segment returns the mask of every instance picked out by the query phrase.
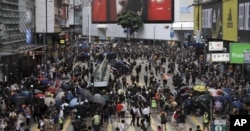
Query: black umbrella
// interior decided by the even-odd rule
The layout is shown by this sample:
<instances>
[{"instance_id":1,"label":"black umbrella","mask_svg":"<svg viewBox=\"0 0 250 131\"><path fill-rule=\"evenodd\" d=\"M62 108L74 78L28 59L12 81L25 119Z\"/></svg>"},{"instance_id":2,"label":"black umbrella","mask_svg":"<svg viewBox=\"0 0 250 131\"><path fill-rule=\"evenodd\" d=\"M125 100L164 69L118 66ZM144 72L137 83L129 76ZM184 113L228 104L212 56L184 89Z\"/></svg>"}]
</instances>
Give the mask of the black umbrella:
<instances>
[{"instance_id":1,"label":"black umbrella","mask_svg":"<svg viewBox=\"0 0 250 131\"><path fill-rule=\"evenodd\" d=\"M250 97L244 97L243 99L242 97L242 102L248 104L250 104Z\"/></svg>"}]
</instances>

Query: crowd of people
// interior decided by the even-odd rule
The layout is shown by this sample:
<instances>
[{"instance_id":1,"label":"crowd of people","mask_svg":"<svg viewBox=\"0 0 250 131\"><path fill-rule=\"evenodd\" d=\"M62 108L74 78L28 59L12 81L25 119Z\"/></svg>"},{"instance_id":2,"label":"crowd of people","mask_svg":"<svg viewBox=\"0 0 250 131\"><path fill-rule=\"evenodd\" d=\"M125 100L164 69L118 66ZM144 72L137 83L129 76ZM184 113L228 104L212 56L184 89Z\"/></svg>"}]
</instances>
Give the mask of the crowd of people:
<instances>
[{"instance_id":1,"label":"crowd of people","mask_svg":"<svg viewBox=\"0 0 250 131\"><path fill-rule=\"evenodd\" d=\"M204 117L206 113L213 116L215 120L219 116L227 120L229 114L249 114L249 108L250 98L248 94L249 79L240 77L242 72L237 68L227 63L207 63L202 56L198 56L195 52L195 47L186 47L163 45L146 45L142 43L119 43L115 46L103 46L89 49L92 51L74 53L76 49L71 52L64 55L59 55L58 59L51 59L45 69L44 65L38 65L32 76L23 80L18 80L13 76L9 76L8 82L1 84L1 104L0 108L1 118L1 129L8 131L12 130L21 131L28 131L32 123L38 123L39 130L62 130L66 115L70 115L73 120L72 124L75 131L90 130L99 131L101 127L107 127L113 117L118 117L120 121L115 130L124 131L127 129L125 122L126 118L126 111L128 110L132 118L129 126L139 126L143 131L147 131L151 125L151 117L159 115L161 120L157 128L160 131L167 128L165 123L171 123L172 126L182 130L185 128L186 115L193 115L203 116L204 127L206 127L211 120L209 116ZM104 52L112 52L113 57L109 57L108 61L111 63L115 61L126 61L130 67L126 66L118 70L112 67L113 76L109 80L109 86L93 90L93 88L90 81L96 66L104 57L97 57ZM92 117L92 125L87 125L83 118ZM79 59L80 53L87 53L88 59ZM194 88L197 84L203 86L204 90L197 90ZM208 106L212 100L213 111ZM172 82L168 82L171 75L172 77ZM198 79L203 83L198 84ZM79 62L84 64L77 65Z\"/></svg>"}]
</instances>

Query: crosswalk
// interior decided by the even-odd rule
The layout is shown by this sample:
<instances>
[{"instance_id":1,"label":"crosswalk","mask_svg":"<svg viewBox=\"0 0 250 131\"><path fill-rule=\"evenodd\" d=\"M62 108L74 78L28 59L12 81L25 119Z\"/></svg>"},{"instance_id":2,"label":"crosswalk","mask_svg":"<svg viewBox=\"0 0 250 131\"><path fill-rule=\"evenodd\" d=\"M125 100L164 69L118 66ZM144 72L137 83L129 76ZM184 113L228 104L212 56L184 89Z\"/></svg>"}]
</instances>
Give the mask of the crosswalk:
<instances>
[{"instance_id":1,"label":"crosswalk","mask_svg":"<svg viewBox=\"0 0 250 131\"><path fill-rule=\"evenodd\" d=\"M201 121L201 117L189 116L191 115L187 116L186 123L184 125L185 130L183 130L184 131L188 131L189 129L190 128L195 129L197 125L202 125ZM159 125L161 125L160 120L160 115L158 114L156 115L151 115L151 124L149 128L147 129L150 131L157 131L158 124ZM125 126L126 130L135 131L140 131L141 129L140 127L134 126L130 126L131 120L132 119L130 115L126 115L126 118L124 118L125 122ZM107 129L107 131L114 131L116 127L120 127L119 126L121 119L116 117L113 117L111 121L112 121L112 124L109 125ZM168 129L163 129L166 131L182 131L182 130L178 129L180 128L175 126L170 122L167 122L166 127Z\"/></svg>"}]
</instances>

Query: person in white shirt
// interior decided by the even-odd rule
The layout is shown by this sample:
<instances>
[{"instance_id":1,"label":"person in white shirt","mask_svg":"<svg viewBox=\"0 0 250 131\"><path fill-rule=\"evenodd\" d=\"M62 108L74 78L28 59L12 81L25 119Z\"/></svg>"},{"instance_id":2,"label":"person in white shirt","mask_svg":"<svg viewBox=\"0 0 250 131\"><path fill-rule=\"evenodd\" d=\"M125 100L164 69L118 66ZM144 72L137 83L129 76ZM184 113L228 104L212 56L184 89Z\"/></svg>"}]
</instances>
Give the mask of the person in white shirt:
<instances>
[{"instance_id":1,"label":"person in white shirt","mask_svg":"<svg viewBox=\"0 0 250 131\"><path fill-rule=\"evenodd\" d=\"M119 127L120 131L125 131L125 120L121 120L121 124L120 122Z\"/></svg>"},{"instance_id":2,"label":"person in white shirt","mask_svg":"<svg viewBox=\"0 0 250 131\"><path fill-rule=\"evenodd\" d=\"M147 120L148 124L150 124L150 106L146 105L145 105L142 110L142 113L145 119Z\"/></svg>"},{"instance_id":3,"label":"person in white shirt","mask_svg":"<svg viewBox=\"0 0 250 131\"><path fill-rule=\"evenodd\" d=\"M61 106L59 113L59 118L60 118L64 119L64 112Z\"/></svg>"}]
</instances>

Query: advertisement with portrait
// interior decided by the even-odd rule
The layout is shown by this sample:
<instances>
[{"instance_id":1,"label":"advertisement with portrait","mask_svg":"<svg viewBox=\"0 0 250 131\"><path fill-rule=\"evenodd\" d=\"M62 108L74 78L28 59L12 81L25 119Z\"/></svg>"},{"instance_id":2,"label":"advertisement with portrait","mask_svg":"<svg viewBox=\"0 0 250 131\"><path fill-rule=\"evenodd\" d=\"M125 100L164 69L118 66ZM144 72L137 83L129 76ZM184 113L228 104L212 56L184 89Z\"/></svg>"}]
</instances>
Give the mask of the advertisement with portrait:
<instances>
[{"instance_id":1,"label":"advertisement with portrait","mask_svg":"<svg viewBox=\"0 0 250 131\"><path fill-rule=\"evenodd\" d=\"M107 22L107 0L92 0L92 19L93 23L96 22Z\"/></svg>"},{"instance_id":2,"label":"advertisement with portrait","mask_svg":"<svg viewBox=\"0 0 250 131\"><path fill-rule=\"evenodd\" d=\"M238 29L237 31L238 25L238 0L226 0L228 1L223 1L223 8L222 21L223 29L222 27L223 33L223 38L224 40L233 41L237 41L238 39Z\"/></svg>"},{"instance_id":3,"label":"advertisement with portrait","mask_svg":"<svg viewBox=\"0 0 250 131\"><path fill-rule=\"evenodd\" d=\"M244 53L246 52L250 52L250 43L230 43L230 52L229 50L230 56L230 63L239 64L243 64L244 62Z\"/></svg>"},{"instance_id":4,"label":"advertisement with portrait","mask_svg":"<svg viewBox=\"0 0 250 131\"><path fill-rule=\"evenodd\" d=\"M174 16L174 0L93 0L92 3L92 22L95 23L101 23L99 22L106 23L115 23L119 14L126 11L131 10L135 12L139 15L141 16L142 20L146 23L160 23L173 22Z\"/></svg>"},{"instance_id":5,"label":"advertisement with portrait","mask_svg":"<svg viewBox=\"0 0 250 131\"><path fill-rule=\"evenodd\" d=\"M238 0L239 5L238 6L238 12L239 10L238 15L238 39L239 37L238 41L244 42L246 41L250 41L249 32L250 34L250 1L248 0Z\"/></svg>"},{"instance_id":6,"label":"advertisement with portrait","mask_svg":"<svg viewBox=\"0 0 250 131\"><path fill-rule=\"evenodd\" d=\"M202 11L202 33L210 38L218 39L222 39L222 2L220 1L216 1L218 2L212 2L205 4L203 4Z\"/></svg>"}]
</instances>

